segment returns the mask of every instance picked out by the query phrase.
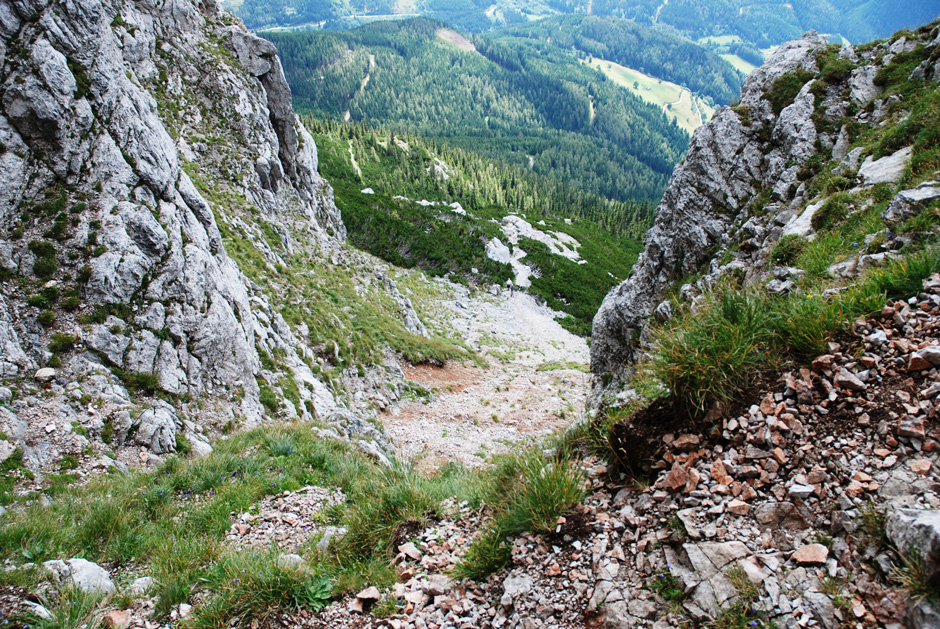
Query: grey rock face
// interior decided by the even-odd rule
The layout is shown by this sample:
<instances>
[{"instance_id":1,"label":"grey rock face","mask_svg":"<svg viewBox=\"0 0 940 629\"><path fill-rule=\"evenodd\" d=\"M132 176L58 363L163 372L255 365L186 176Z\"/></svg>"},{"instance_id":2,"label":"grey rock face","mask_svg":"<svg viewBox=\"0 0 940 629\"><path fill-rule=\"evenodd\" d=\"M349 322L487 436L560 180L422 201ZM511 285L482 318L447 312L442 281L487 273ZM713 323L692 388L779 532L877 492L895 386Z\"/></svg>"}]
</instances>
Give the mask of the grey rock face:
<instances>
[{"instance_id":1,"label":"grey rock face","mask_svg":"<svg viewBox=\"0 0 940 629\"><path fill-rule=\"evenodd\" d=\"M686 159L674 171L631 277L608 293L593 321L591 352L592 391L588 401L589 408L615 402L638 359L655 337L646 329L651 317L662 320L655 311L672 285L691 275L697 278L680 289L679 300L691 302L693 313L698 302L725 277L781 295L798 290L799 278L765 276L774 262L796 252L805 243L794 239L787 248L776 248L780 238L797 236L811 242L832 217L813 225L832 195L804 182L824 167L845 180L845 190L862 194L866 187L899 182L912 158L911 146L877 159L863 146L852 147L852 129L881 123L889 115L897 123L899 97L875 100L881 91L874 80L894 52L884 56L843 46L838 55L858 66L844 79L819 78L816 58L826 43L812 31L799 40L784 45L744 81L739 105L719 111L711 122L695 131ZM940 196L936 181L900 193L883 213L887 229L860 242L856 254L841 258L828 269L835 278L849 280L866 269L889 261L912 236L892 237L889 228L906 220ZM796 93L789 102L779 101L782 83L776 83L783 75L806 82L790 86ZM923 39L891 44L901 50L926 45ZM847 220L871 206L851 207ZM806 77L792 74L801 69Z\"/></svg>"},{"instance_id":2,"label":"grey rock face","mask_svg":"<svg viewBox=\"0 0 940 629\"><path fill-rule=\"evenodd\" d=\"M888 516L886 530L888 537L902 553L914 552L923 559L928 575L933 575L940 571L940 510L931 510L900 509L890 512Z\"/></svg>"},{"instance_id":3,"label":"grey rock face","mask_svg":"<svg viewBox=\"0 0 940 629\"><path fill-rule=\"evenodd\" d=\"M879 183L893 183L899 181L911 157L912 151L911 147L906 147L888 156L875 160L870 156L865 160L859 170L858 175L866 185L873 185Z\"/></svg>"},{"instance_id":4,"label":"grey rock face","mask_svg":"<svg viewBox=\"0 0 940 629\"><path fill-rule=\"evenodd\" d=\"M134 441L139 444L148 448L153 452L157 454L172 452L176 451L176 442L177 420L175 412L167 405L163 404L158 407L145 410L135 421L136 431L134 435Z\"/></svg>"},{"instance_id":5,"label":"grey rock face","mask_svg":"<svg viewBox=\"0 0 940 629\"><path fill-rule=\"evenodd\" d=\"M889 225L895 225L915 216L928 203L940 197L940 187L937 182L927 182L914 189L901 191L891 202L882 215L882 219Z\"/></svg>"},{"instance_id":6,"label":"grey rock face","mask_svg":"<svg viewBox=\"0 0 940 629\"><path fill-rule=\"evenodd\" d=\"M288 240L301 237L317 255L330 252L346 234L329 185L319 176L316 145L291 108L290 92L273 44L247 32L239 22L208 0L173 0L163 3L126 3L113 0L90 0L47 7L45 2L14 2L0 6L0 61L5 67L0 102L0 223L11 224L38 201L57 198L60 192L72 221L65 238L56 241L57 280L63 290L78 289L83 308L106 307L123 313L96 325L68 322L78 344L127 374L155 374L159 388L170 394L217 397L228 416L249 425L264 419L256 376L262 371L256 346L280 349L319 415L327 419L338 408L335 399L302 360L310 352L275 311L262 288L252 283L225 249L222 232L254 229L231 214L233 206L254 212ZM175 410L166 405L140 409L132 421L126 413L135 403L115 378L98 372L83 374L82 391L116 406L115 433L158 454L174 451L178 420ZM37 331L34 311L27 316L24 296L0 295L0 378L21 377L46 363L49 331ZM0 266L33 279L34 254L26 247L30 237L43 238L41 226L18 241L7 240L7 229L0 234ZM411 303L391 284L409 330L427 334ZM272 267L281 260L266 244L254 243ZM88 247L95 255L67 256ZM68 365L58 375L71 378Z\"/></svg>"},{"instance_id":7,"label":"grey rock face","mask_svg":"<svg viewBox=\"0 0 940 629\"><path fill-rule=\"evenodd\" d=\"M796 168L790 164L801 164L815 154L816 131L810 116L813 110L813 96L806 85L792 104L775 117L769 103L761 97L778 77L802 67L815 70L815 61L811 53L825 42L812 31L802 39L784 45L759 69L750 75L744 84L740 105L747 109L747 124L730 108L721 109L710 123L696 130L684 163L677 166L656 213L654 225L646 236L645 247L630 277L607 295L593 322L591 357L593 384L591 403L598 403L604 392L617 386L627 375L637 356L636 342L646 322L673 282L695 270L708 259L712 250L723 242L735 217L760 189L777 186L782 176L795 178ZM769 151L761 139L769 131L775 147Z\"/></svg>"}]
</instances>

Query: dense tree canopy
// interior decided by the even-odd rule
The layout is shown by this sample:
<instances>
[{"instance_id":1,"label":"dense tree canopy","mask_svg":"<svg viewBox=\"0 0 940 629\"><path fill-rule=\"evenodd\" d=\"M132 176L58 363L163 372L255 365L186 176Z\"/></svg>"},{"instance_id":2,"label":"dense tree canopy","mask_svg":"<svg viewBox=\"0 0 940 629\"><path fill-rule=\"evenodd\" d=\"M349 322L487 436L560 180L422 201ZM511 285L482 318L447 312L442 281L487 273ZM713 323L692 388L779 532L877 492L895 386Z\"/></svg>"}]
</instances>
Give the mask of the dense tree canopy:
<instances>
[{"instance_id":1,"label":"dense tree canopy","mask_svg":"<svg viewBox=\"0 0 940 629\"><path fill-rule=\"evenodd\" d=\"M425 18L400 22L377 23L347 32L264 33L277 45L298 110L319 116L344 117L439 138L481 154L518 165L614 200L657 201L690 138L657 107L649 105L579 61L574 51L526 37L475 37L475 50L465 50L445 41L438 34L445 26Z\"/></svg>"}]
</instances>

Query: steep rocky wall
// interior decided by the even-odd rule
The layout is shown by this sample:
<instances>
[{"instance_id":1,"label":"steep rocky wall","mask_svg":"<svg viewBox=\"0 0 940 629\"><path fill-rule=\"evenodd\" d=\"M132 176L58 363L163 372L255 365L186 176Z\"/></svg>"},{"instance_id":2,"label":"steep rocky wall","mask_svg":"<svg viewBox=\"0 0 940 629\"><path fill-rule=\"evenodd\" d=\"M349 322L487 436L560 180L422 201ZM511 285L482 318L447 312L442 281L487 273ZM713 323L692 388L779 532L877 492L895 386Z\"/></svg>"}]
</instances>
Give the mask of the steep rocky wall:
<instances>
[{"instance_id":1,"label":"steep rocky wall","mask_svg":"<svg viewBox=\"0 0 940 629\"><path fill-rule=\"evenodd\" d=\"M756 282L770 271L769 256L773 246L785 232L813 237L810 221L817 198L807 190L800 176L813 161L824 164L846 159L841 175L856 176L858 187L873 184L858 167L862 148L848 154L851 128L882 123L887 104L877 99L881 91L874 81L878 72L897 55L925 46L928 53L937 47L937 28L918 39L902 36L859 52L849 45L835 50L813 31L779 48L744 84L739 104L719 111L714 119L695 132L685 160L677 166L655 216L654 227L647 233L644 249L631 276L607 295L593 322L591 365L593 380L591 404L596 406L607 395L617 394L640 354L648 319L654 315L665 321L670 315L666 294L678 283L692 277L693 281L681 287L681 298L692 299L729 271ZM770 97L783 76L795 77L799 91L776 113ZM935 84L940 75L935 55L928 54L910 79ZM817 57L836 55L850 71L819 76ZM892 181L897 181L905 166L900 160L900 171L895 172Z\"/></svg>"},{"instance_id":2,"label":"steep rocky wall","mask_svg":"<svg viewBox=\"0 0 940 629\"><path fill-rule=\"evenodd\" d=\"M250 239L258 228L237 215L262 217L289 247L294 241L324 257L337 248L346 234L328 184L318 176L316 146L291 109L290 93L273 45L253 35L211 1L130 2L87 0L0 2L0 281L0 399L0 425L38 466L57 458L62 443L80 446L85 434L102 434L161 453L175 449L178 430L201 444L205 424L253 424L267 414L259 399L262 370L258 349L282 355L282 367L298 384L298 404L282 404L288 415L336 421L346 435L351 424L375 438L374 431L342 409L301 359L305 350L259 286L247 279L223 246L223 232ZM38 377L49 395L33 414L34 371L52 367ZM261 250L271 265L282 262L273 251ZM64 442L45 437L65 433Z\"/></svg>"}]
</instances>

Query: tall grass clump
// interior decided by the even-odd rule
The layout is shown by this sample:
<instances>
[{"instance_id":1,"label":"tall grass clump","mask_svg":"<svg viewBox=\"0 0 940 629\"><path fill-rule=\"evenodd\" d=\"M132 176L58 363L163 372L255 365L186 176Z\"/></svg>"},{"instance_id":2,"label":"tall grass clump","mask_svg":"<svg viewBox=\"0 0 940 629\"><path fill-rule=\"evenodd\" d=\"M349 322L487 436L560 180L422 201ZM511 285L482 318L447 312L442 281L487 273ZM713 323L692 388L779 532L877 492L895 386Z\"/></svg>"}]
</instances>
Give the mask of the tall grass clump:
<instances>
[{"instance_id":1,"label":"tall grass clump","mask_svg":"<svg viewBox=\"0 0 940 629\"><path fill-rule=\"evenodd\" d=\"M464 558L455 568L455 575L463 578L482 579L503 566L509 560L509 550L505 542L509 536L527 531L536 532L550 530L556 526L558 518L584 497L584 480L579 468L573 463L570 452L563 450L552 456L533 450L522 454L509 455L500 459L490 474L488 492L492 501L487 503L494 508L493 518L480 537L473 542Z\"/></svg>"},{"instance_id":2,"label":"tall grass clump","mask_svg":"<svg viewBox=\"0 0 940 629\"><path fill-rule=\"evenodd\" d=\"M684 316L674 325L659 334L653 366L654 373L670 390L679 404L694 416L705 414L712 404L732 402L748 386L752 374L765 365L769 347L773 341L776 314L770 309L768 300L760 294L751 290L739 292L731 289L715 292L706 299L697 314Z\"/></svg>"},{"instance_id":3,"label":"tall grass clump","mask_svg":"<svg viewBox=\"0 0 940 629\"><path fill-rule=\"evenodd\" d=\"M793 362L800 362L826 351L828 343L854 318L879 311L887 300L908 297L921 291L923 279L940 271L940 247L934 246L887 263L869 273L853 286L829 296L820 295L820 285L785 296L773 296L758 288L742 289L728 285L718 287L701 302L694 313L689 309L680 312L669 325L659 330L652 365L653 374L671 391L678 406L694 417L704 416L713 405L737 402L758 373Z\"/></svg>"},{"instance_id":4,"label":"tall grass clump","mask_svg":"<svg viewBox=\"0 0 940 629\"><path fill-rule=\"evenodd\" d=\"M331 594L330 578L322 573L283 566L277 559L277 553L269 553L262 555L225 555L200 579L201 583L217 594L207 606L195 608L194 616L186 625L192 629L214 629L220 627L240 627L263 622L275 613L303 608L318 612L329 602Z\"/></svg>"}]
</instances>

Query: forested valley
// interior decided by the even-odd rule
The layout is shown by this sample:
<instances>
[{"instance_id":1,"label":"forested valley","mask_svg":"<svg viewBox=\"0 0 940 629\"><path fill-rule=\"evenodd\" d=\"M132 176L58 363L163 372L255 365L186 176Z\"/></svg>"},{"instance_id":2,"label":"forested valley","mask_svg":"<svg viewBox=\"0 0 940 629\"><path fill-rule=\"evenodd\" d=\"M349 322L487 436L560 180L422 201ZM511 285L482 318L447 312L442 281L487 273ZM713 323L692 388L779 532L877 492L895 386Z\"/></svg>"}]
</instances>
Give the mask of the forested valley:
<instances>
[{"instance_id":1,"label":"forested valley","mask_svg":"<svg viewBox=\"0 0 940 629\"><path fill-rule=\"evenodd\" d=\"M472 42L431 19L372 24L349 32L263 33L277 45L298 111L321 117L343 118L421 134L515 165L614 200L657 201L690 136L658 108L629 93L580 61L589 54L527 36L476 37ZM651 55L668 56L674 42L650 37L648 49ZM713 92L726 101L732 94L735 78L729 66L725 89ZM703 53L718 68L721 60Z\"/></svg>"}]
</instances>

